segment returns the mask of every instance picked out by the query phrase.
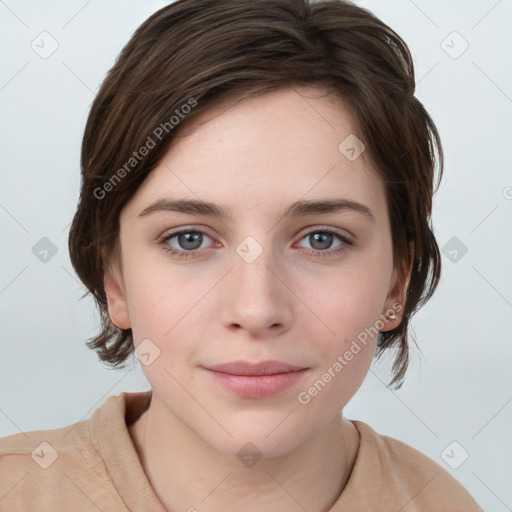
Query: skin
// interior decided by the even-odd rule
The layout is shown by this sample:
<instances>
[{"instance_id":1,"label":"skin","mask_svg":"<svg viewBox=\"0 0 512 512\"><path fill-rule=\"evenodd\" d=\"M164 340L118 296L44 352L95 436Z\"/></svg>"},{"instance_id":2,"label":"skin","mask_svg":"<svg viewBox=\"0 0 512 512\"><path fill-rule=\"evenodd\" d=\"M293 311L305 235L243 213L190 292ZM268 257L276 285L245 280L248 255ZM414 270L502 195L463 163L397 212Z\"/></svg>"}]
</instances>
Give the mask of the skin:
<instances>
[{"instance_id":1,"label":"skin","mask_svg":"<svg viewBox=\"0 0 512 512\"><path fill-rule=\"evenodd\" d=\"M131 328L136 346L148 338L161 353L148 365L141 366L154 392L151 406L129 429L150 482L166 508L174 510L226 511L235 510L325 511L337 500L351 473L360 444L354 424L339 414L367 376L377 340L373 337L307 405L296 398L324 374L365 328L372 326L395 304L404 304L407 279L395 270L384 186L364 153L352 162L337 149L341 141L358 130L340 99L317 88L287 87L236 103L224 101L195 119L185 137L177 137L162 160L137 191L120 215L121 261L113 264L104 277L111 321L120 328ZM272 359L309 368L300 380L290 388L269 398L241 398L220 387L201 366L240 360L255 362ZM283 208L298 200L339 199L350 199L370 207L374 220L354 210L312 214L304 217L282 217ZM140 217L141 212L158 200L167 198L200 199L230 208L232 219L157 210ZM165 249L193 252L177 236L163 243L161 237L181 228L206 230L193 256L179 258ZM251 264L235 250L250 235L263 251ZM248 442L255 444L263 458L248 468L235 454ZM323 246L310 235L326 229L336 232ZM394 329L401 321L401 312L380 330ZM354 245L345 244L336 234L346 236ZM333 254L342 245L345 250Z\"/></svg>"}]
</instances>

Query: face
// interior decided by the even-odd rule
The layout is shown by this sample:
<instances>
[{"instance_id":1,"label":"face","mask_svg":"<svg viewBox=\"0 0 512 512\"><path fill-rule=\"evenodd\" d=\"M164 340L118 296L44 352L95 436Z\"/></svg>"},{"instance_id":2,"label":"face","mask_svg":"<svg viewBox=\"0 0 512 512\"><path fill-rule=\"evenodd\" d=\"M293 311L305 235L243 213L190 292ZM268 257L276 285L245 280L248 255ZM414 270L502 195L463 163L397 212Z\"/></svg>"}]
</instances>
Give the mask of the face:
<instances>
[{"instance_id":1,"label":"face","mask_svg":"<svg viewBox=\"0 0 512 512\"><path fill-rule=\"evenodd\" d=\"M377 330L390 330L400 324L404 290L393 264L391 235L384 186L364 155L351 151L356 127L340 100L320 89L286 88L228 106L232 101L202 114L188 135L177 139L120 215L121 266L114 267L106 274L105 283L111 319L119 328L131 328L142 368L153 390L153 399L169 422L178 424L223 453L233 454L250 441L266 456L282 455L320 432L334 420L362 383L373 357ZM397 318L386 321L383 315L390 310ZM191 201L209 203L194 206Z\"/></svg>"}]
</instances>

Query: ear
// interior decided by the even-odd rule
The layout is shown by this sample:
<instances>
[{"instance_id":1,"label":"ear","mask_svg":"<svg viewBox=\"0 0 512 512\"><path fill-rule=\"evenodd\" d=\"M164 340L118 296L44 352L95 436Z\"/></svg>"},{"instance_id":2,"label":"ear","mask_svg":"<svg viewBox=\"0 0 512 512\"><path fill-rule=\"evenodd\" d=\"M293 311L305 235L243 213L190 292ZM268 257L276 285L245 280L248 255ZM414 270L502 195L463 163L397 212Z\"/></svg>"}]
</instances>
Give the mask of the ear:
<instances>
[{"instance_id":1,"label":"ear","mask_svg":"<svg viewBox=\"0 0 512 512\"><path fill-rule=\"evenodd\" d=\"M128 310L124 285L122 274L117 264L109 266L109 267L105 273L104 280L104 287L107 299L109 315L112 323L117 327L121 329L129 329L131 326Z\"/></svg>"},{"instance_id":2,"label":"ear","mask_svg":"<svg viewBox=\"0 0 512 512\"><path fill-rule=\"evenodd\" d=\"M393 271L390 283L388 294L385 301L381 317L385 323L385 327L378 330L382 331L387 331L392 330L399 326L402 321L408 287L410 280L412 267L409 267L406 272L400 272L396 267Z\"/></svg>"}]
</instances>

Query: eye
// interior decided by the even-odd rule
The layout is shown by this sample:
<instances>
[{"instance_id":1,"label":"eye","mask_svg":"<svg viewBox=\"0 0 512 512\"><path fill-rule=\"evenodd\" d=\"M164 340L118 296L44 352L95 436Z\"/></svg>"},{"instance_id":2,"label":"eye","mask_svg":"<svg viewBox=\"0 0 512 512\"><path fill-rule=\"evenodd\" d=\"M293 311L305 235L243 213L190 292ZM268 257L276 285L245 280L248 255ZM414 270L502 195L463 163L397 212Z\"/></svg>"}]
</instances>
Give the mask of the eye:
<instances>
[{"instance_id":1,"label":"eye","mask_svg":"<svg viewBox=\"0 0 512 512\"><path fill-rule=\"evenodd\" d=\"M349 247L354 245L350 239L344 235L335 231L328 229L316 229L306 234L301 240L307 240L311 247L305 247L312 249L310 255L314 257L328 257L337 255L342 252L346 251ZM332 246L333 240L337 238L341 242L332 249L328 251Z\"/></svg>"},{"instance_id":2,"label":"eye","mask_svg":"<svg viewBox=\"0 0 512 512\"><path fill-rule=\"evenodd\" d=\"M196 256L196 253L203 248L204 237L211 239L203 230L195 228L196 229L186 229L164 235L159 241L164 247L167 253L170 253L175 256L184 258ZM173 243L171 242L175 239Z\"/></svg>"},{"instance_id":3,"label":"eye","mask_svg":"<svg viewBox=\"0 0 512 512\"><path fill-rule=\"evenodd\" d=\"M178 258L187 258L199 256L201 249L205 249L208 245L204 246L205 238L212 240L203 229L195 228L193 229L184 229L164 235L159 241L166 252ZM354 244L347 236L330 229L315 229L302 236L301 240L307 240L311 247L305 249L311 249L310 256L317 257L333 257L345 251ZM331 248L335 239L337 239L341 242ZM299 247L305 247L299 244Z\"/></svg>"}]
</instances>

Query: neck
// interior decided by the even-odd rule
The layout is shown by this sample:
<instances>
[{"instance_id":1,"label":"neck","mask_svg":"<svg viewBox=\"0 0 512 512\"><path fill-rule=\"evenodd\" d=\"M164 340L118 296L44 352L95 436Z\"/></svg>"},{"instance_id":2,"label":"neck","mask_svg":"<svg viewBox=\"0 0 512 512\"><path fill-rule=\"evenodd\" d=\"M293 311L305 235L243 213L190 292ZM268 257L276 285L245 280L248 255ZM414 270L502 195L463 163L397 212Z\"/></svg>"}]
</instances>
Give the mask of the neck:
<instances>
[{"instance_id":1,"label":"neck","mask_svg":"<svg viewBox=\"0 0 512 512\"><path fill-rule=\"evenodd\" d=\"M353 424L339 415L306 442L287 453L278 457L260 459L256 463L244 465L237 457L218 452L174 416L170 416L164 405L154 395L150 407L129 429L143 467L155 492L167 510L206 510L210 512L240 510L251 512L265 510L324 512L329 510L343 490L350 476L359 447L359 435Z\"/></svg>"}]
</instances>

